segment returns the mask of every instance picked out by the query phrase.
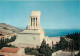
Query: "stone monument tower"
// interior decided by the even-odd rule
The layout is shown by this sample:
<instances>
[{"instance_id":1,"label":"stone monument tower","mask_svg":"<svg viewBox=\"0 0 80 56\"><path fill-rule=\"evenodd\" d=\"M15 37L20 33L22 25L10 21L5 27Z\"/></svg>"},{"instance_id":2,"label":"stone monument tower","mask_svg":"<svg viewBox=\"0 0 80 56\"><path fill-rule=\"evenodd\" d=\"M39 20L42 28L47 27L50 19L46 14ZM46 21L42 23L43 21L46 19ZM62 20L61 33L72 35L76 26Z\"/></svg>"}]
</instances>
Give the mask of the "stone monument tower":
<instances>
[{"instance_id":1,"label":"stone monument tower","mask_svg":"<svg viewBox=\"0 0 80 56\"><path fill-rule=\"evenodd\" d=\"M38 29L40 28L40 11L31 11L30 22L30 26L29 24L28 29L35 29L33 30Z\"/></svg>"},{"instance_id":2,"label":"stone monument tower","mask_svg":"<svg viewBox=\"0 0 80 56\"><path fill-rule=\"evenodd\" d=\"M44 32L40 26L40 11L31 11L30 20L30 25L29 23L25 30L19 33L17 39L16 38L15 42L12 43L15 45L21 47L36 47L38 45L39 47L41 43L44 38L45 38L44 33Z\"/></svg>"}]
</instances>

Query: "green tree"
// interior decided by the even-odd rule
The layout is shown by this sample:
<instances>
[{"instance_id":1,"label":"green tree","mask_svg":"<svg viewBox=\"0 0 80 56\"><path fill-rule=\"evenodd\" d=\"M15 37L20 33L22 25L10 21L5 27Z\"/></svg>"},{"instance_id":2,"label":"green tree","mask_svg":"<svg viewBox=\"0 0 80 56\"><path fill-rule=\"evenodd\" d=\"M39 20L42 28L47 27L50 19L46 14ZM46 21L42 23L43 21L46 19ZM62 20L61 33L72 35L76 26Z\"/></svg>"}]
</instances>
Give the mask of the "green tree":
<instances>
[{"instance_id":1,"label":"green tree","mask_svg":"<svg viewBox=\"0 0 80 56\"><path fill-rule=\"evenodd\" d=\"M48 44L47 45L45 40L43 40L39 49L39 51L40 53L45 55L46 56L51 56L52 54L51 48L50 48Z\"/></svg>"},{"instance_id":2,"label":"green tree","mask_svg":"<svg viewBox=\"0 0 80 56\"><path fill-rule=\"evenodd\" d=\"M68 46L68 43L65 38L61 37L59 44L60 46L61 51L62 50L66 50Z\"/></svg>"}]
</instances>

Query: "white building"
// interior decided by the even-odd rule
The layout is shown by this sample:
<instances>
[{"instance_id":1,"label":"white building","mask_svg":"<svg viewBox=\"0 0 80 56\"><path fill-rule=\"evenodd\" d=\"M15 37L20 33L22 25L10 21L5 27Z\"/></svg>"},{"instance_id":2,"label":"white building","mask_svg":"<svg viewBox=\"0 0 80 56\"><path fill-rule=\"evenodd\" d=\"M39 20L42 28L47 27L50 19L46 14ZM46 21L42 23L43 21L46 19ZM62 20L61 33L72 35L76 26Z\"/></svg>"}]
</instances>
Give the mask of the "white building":
<instances>
[{"instance_id":1,"label":"white building","mask_svg":"<svg viewBox=\"0 0 80 56\"><path fill-rule=\"evenodd\" d=\"M30 19L30 23L25 30L19 33L17 38L13 44L19 47L20 45L20 47L24 47L28 46L31 47L29 46L33 47L34 45L34 47L38 45L39 46L44 38L45 38L44 33L44 32L40 26L40 11L31 11Z\"/></svg>"},{"instance_id":2,"label":"white building","mask_svg":"<svg viewBox=\"0 0 80 56\"><path fill-rule=\"evenodd\" d=\"M47 43L51 44L52 42L52 40L47 37L44 36L44 32L40 26L40 11L31 11L30 20L30 24L28 24L27 28L23 31L19 33L17 39L16 38L15 42L11 43L14 45L18 47L33 47L40 46L40 45L44 38L47 42Z\"/></svg>"}]
</instances>

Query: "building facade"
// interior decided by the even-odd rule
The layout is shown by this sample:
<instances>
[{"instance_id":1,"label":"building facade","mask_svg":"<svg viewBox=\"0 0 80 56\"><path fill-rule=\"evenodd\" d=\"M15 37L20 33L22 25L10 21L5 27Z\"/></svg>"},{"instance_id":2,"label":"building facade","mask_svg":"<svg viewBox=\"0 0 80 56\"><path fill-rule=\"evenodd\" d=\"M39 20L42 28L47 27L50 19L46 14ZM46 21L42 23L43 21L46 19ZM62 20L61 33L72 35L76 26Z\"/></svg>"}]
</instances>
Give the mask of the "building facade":
<instances>
[{"instance_id":1,"label":"building facade","mask_svg":"<svg viewBox=\"0 0 80 56\"><path fill-rule=\"evenodd\" d=\"M45 38L44 33L44 32L40 26L40 11L31 11L30 20L30 25L29 23L25 30L19 33L17 38L13 44L19 47L27 47L25 46L29 47L27 46L31 47L34 47L38 45L39 47L41 43L44 38Z\"/></svg>"},{"instance_id":2,"label":"building facade","mask_svg":"<svg viewBox=\"0 0 80 56\"><path fill-rule=\"evenodd\" d=\"M55 44L57 43L55 42L59 42L60 38L59 37L57 38L52 37L48 37L44 35L44 32L40 25L40 11L31 11L30 19L30 23L28 25L25 30L19 33L17 39L15 40L16 41L11 44L14 45L18 47L33 47L40 46L44 38L46 41L46 43L50 45L51 47L52 45L52 40L54 45Z\"/></svg>"}]
</instances>

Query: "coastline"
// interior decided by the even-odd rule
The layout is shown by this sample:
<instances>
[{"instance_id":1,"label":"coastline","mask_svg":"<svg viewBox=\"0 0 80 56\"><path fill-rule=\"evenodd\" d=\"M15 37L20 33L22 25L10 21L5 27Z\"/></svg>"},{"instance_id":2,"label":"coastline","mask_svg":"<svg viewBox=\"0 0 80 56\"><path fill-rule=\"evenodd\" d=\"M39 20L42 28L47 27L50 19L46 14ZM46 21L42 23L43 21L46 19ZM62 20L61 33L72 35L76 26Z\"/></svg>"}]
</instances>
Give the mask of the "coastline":
<instances>
[{"instance_id":1,"label":"coastline","mask_svg":"<svg viewBox=\"0 0 80 56\"><path fill-rule=\"evenodd\" d=\"M53 44L57 44L55 43L60 41L60 37L49 37L49 39L53 41Z\"/></svg>"}]
</instances>

